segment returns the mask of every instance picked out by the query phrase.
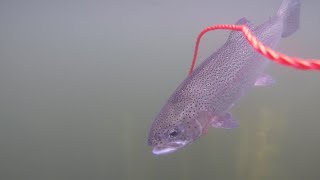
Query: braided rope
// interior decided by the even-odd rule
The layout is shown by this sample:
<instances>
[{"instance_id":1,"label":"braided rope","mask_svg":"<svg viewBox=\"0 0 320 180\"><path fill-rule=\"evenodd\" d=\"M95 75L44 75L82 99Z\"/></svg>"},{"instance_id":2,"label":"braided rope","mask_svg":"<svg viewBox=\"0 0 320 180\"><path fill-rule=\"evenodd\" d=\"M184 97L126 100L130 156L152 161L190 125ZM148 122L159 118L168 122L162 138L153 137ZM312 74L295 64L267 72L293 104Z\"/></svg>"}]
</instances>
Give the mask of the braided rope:
<instances>
[{"instance_id":1,"label":"braided rope","mask_svg":"<svg viewBox=\"0 0 320 180\"><path fill-rule=\"evenodd\" d=\"M194 68L198 51L200 40L205 33L209 31L213 31L219 29L232 30L237 31L241 31L244 35L246 39L253 48L261 54L279 64L292 67L303 70L320 70L320 60L315 59L311 59L305 60L301 58L293 57L277 52L268 47L263 45L262 42L258 41L257 39L252 33L247 26L241 25L237 25L222 24L218 25L207 27L200 32L197 38L193 56L193 58L188 75L190 75L192 72Z\"/></svg>"}]
</instances>

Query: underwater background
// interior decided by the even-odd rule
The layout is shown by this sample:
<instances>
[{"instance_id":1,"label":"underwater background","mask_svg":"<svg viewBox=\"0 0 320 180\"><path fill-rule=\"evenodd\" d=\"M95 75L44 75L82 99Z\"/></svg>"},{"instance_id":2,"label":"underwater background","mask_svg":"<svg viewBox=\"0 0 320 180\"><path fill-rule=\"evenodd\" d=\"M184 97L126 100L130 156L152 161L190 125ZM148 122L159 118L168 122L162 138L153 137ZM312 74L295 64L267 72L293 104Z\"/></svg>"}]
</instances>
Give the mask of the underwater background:
<instances>
[{"instance_id":1,"label":"underwater background","mask_svg":"<svg viewBox=\"0 0 320 180\"><path fill-rule=\"evenodd\" d=\"M263 22L276 12L280 5L281 0L244 0L240 1L226 0L138 0L134 1L100 0L59 0L53 1L41 0L0 0L0 180L71 180L130 179L134 180L157 179L187 180L196 179L245 180L283 180L320 179L320 72L308 72L286 67L273 63L266 71L274 77L276 84L270 87L253 88L232 110L233 116L239 120L240 127L232 130L214 129L191 145L173 154L162 156L154 156L147 144L147 134L153 119L172 92L186 76L191 61L196 35L206 26L225 23L232 24L242 17L246 17L256 25ZM301 28L293 35L281 41L277 50L293 56L308 58L320 58L319 11L320 1L301 1ZM206 34L202 41L198 58L198 64L226 41L229 31L217 31Z\"/></svg>"}]
</instances>

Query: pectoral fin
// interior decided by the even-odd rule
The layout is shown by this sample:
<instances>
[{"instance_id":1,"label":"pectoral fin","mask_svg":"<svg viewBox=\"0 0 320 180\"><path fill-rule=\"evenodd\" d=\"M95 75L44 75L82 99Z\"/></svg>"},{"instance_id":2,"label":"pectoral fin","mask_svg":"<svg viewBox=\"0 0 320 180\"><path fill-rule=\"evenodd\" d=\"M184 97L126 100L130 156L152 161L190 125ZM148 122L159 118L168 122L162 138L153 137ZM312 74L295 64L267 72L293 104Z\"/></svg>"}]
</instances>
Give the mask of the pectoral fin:
<instances>
[{"instance_id":1,"label":"pectoral fin","mask_svg":"<svg viewBox=\"0 0 320 180\"><path fill-rule=\"evenodd\" d=\"M271 76L267 74L265 74L261 75L257 80L256 79L255 86L267 86L271 85L275 83L275 81Z\"/></svg>"},{"instance_id":2,"label":"pectoral fin","mask_svg":"<svg viewBox=\"0 0 320 180\"><path fill-rule=\"evenodd\" d=\"M212 118L210 123L211 127L218 128L230 129L239 127L239 123L232 117L231 113L224 113L224 114L216 116L215 116Z\"/></svg>"}]
</instances>

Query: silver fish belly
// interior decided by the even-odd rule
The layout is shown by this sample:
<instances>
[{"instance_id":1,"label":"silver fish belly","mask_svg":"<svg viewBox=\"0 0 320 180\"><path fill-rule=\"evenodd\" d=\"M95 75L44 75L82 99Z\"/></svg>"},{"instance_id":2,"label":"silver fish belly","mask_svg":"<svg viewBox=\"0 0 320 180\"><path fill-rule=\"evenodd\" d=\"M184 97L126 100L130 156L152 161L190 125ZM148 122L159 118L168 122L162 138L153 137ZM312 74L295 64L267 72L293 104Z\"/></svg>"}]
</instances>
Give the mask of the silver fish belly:
<instances>
[{"instance_id":1,"label":"silver fish belly","mask_svg":"<svg viewBox=\"0 0 320 180\"><path fill-rule=\"evenodd\" d=\"M149 131L148 144L154 147L153 154L165 154L173 152L192 142L208 131L209 127L222 128L233 128L238 127L239 123L234 119L229 111L234 104L253 86L262 86L271 84L273 81L269 75L264 74L265 69L269 63L264 57L253 50L240 32L231 32L229 37L225 44L196 68L191 75L184 80L171 96L154 120ZM240 19L236 24L245 24L261 42L267 46L275 48L281 38L288 36L295 32L299 25L299 16L300 4L298 0L284 0L276 16L272 17L260 26L255 27L245 18Z\"/></svg>"}]
</instances>

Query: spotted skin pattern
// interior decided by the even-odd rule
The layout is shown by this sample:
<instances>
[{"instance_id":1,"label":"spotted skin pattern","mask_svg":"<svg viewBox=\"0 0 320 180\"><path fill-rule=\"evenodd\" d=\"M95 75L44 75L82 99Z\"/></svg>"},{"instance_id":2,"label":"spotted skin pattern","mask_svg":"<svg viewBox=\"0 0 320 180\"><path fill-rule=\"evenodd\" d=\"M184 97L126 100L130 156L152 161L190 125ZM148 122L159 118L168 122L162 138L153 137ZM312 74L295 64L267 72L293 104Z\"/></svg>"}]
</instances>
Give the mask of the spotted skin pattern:
<instances>
[{"instance_id":1,"label":"spotted skin pattern","mask_svg":"<svg viewBox=\"0 0 320 180\"><path fill-rule=\"evenodd\" d=\"M269 63L264 57L254 51L247 42L240 32L231 32L229 38L223 46L210 56L201 64L181 83L168 100L154 120L149 131L148 145L154 147L153 154L166 154L174 151L192 142L208 131L209 125L216 124L215 128L221 124L228 124L228 126L217 128L233 128L236 123L229 112L230 108L251 88L252 88L259 77L263 76L263 72ZM272 48L275 48L283 33L284 25L284 20L283 16L274 16L260 26L255 27L245 18L240 19L236 24L245 24L262 43ZM283 12L291 10L286 6L280 6L284 9L279 9ZM284 3L290 4L291 0L284 0ZM223 123L214 123L214 121L219 122Z\"/></svg>"}]
</instances>

